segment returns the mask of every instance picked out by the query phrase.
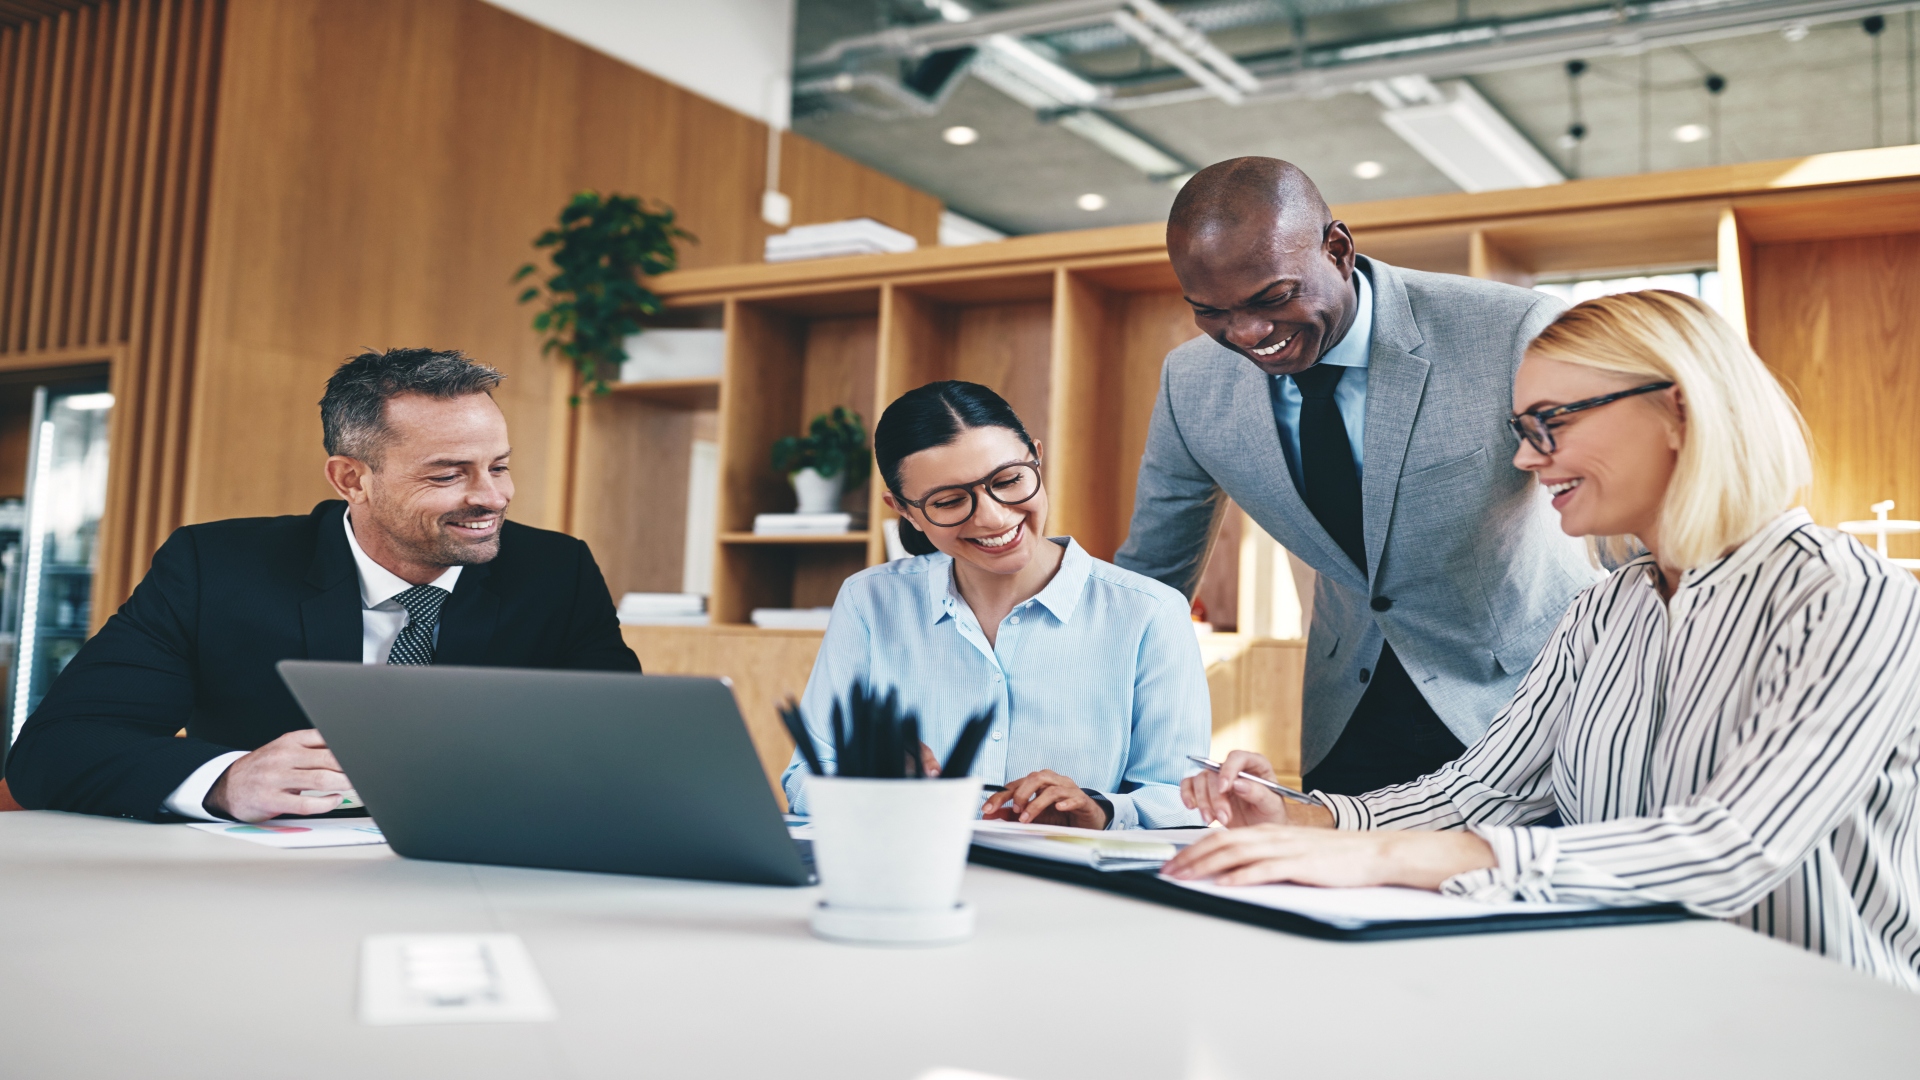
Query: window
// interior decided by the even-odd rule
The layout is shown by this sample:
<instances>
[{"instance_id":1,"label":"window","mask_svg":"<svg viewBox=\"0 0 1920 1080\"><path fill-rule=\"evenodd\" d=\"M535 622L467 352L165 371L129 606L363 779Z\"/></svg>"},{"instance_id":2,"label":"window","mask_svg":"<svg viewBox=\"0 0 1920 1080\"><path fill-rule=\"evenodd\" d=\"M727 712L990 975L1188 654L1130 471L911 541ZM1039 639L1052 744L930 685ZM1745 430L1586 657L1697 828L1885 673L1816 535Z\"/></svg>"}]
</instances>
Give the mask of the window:
<instances>
[{"instance_id":1,"label":"window","mask_svg":"<svg viewBox=\"0 0 1920 1080\"><path fill-rule=\"evenodd\" d=\"M1613 278L1587 278L1567 281L1537 283L1535 288L1573 304L1605 295L1647 289L1666 289L1701 299L1717 311L1722 310L1720 273L1713 269Z\"/></svg>"}]
</instances>

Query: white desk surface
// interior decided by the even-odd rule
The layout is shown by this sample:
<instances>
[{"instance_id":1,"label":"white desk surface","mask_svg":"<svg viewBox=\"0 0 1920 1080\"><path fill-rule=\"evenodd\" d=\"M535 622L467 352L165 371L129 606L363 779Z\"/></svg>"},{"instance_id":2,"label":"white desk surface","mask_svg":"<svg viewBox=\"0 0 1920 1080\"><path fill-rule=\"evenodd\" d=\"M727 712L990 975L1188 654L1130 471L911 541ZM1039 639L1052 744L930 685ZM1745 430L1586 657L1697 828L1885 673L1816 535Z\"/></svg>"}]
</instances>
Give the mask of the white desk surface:
<instances>
[{"instance_id":1,"label":"white desk surface","mask_svg":"<svg viewBox=\"0 0 1920 1080\"><path fill-rule=\"evenodd\" d=\"M978 932L968 944L934 949L882 949L831 944L809 936L805 919L816 892L403 860L383 846L280 851L190 829L42 812L0 813L0 1073L10 1078L462 1078L741 1077L909 1080L938 1065L1022 1080L1227 1080L1239 1077L1856 1077L1920 1075L1920 998L1733 926L1707 922L1354 944L1319 942L985 868L970 867L964 892L979 909ZM367 1028L356 1021L358 946L373 932L496 932L521 934L559 1007L557 1022Z\"/></svg>"}]
</instances>

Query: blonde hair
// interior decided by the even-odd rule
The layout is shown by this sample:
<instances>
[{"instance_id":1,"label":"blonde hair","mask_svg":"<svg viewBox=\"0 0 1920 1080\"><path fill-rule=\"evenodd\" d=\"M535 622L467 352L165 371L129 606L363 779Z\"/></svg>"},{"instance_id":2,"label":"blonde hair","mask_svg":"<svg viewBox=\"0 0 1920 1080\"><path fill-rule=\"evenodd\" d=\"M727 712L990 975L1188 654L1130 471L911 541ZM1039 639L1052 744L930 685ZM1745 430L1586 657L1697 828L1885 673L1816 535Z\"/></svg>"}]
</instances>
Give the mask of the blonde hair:
<instances>
[{"instance_id":1,"label":"blonde hair","mask_svg":"<svg viewBox=\"0 0 1920 1080\"><path fill-rule=\"evenodd\" d=\"M1685 411L1684 440L1658 516L1658 535L1663 561L1684 569L1703 565L1743 542L1796 502L1812 479L1807 426L1779 381L1726 320L1699 299L1663 289L1602 296L1562 312L1527 348L1530 356L1628 375L1647 382L1670 381L1679 389ZM1636 553L1637 537L1606 537L1594 540L1597 550L1618 564Z\"/></svg>"}]
</instances>

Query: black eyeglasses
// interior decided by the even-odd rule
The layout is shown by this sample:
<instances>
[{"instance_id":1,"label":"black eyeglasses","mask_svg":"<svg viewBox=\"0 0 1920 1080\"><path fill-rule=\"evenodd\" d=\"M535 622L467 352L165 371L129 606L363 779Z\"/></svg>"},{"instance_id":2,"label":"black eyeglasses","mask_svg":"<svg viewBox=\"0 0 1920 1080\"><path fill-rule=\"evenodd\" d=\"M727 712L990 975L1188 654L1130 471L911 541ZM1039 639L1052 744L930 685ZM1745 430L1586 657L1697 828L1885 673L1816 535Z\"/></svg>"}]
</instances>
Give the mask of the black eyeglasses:
<instances>
[{"instance_id":1,"label":"black eyeglasses","mask_svg":"<svg viewBox=\"0 0 1920 1080\"><path fill-rule=\"evenodd\" d=\"M1667 389L1675 384L1670 381L1663 381L1567 404L1540 409L1512 415L1509 421L1512 430L1541 454L1550 455L1555 452L1557 445L1548 422L1562 416L1603 406L1626 398Z\"/></svg>"},{"instance_id":2,"label":"black eyeglasses","mask_svg":"<svg viewBox=\"0 0 1920 1080\"><path fill-rule=\"evenodd\" d=\"M968 484L947 486L935 489L919 501L899 497L899 501L922 511L929 523L940 527L956 527L970 520L979 505L976 489L984 489L989 497L1004 506L1017 506L1030 500L1040 491L1040 462L1035 461L1012 463L1001 466L986 477Z\"/></svg>"}]
</instances>

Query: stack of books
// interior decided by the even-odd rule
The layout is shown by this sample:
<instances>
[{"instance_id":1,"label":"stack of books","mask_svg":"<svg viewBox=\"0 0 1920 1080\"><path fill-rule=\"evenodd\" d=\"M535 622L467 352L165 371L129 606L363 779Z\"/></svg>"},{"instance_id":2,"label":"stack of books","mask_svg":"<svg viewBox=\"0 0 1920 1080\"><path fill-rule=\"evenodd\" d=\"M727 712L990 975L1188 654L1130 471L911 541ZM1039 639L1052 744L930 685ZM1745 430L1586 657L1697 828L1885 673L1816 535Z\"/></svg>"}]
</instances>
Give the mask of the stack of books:
<instances>
[{"instance_id":1,"label":"stack of books","mask_svg":"<svg viewBox=\"0 0 1920 1080\"><path fill-rule=\"evenodd\" d=\"M765 261L770 263L866 254L907 252L917 249L916 237L868 218L860 218L828 223L793 227L783 234L766 237L765 246Z\"/></svg>"},{"instance_id":2,"label":"stack of books","mask_svg":"<svg viewBox=\"0 0 1920 1080\"><path fill-rule=\"evenodd\" d=\"M685 626L708 625L707 598L703 595L683 593L679 594L630 592L623 596L617 608L619 621L625 625Z\"/></svg>"},{"instance_id":3,"label":"stack of books","mask_svg":"<svg viewBox=\"0 0 1920 1080\"><path fill-rule=\"evenodd\" d=\"M828 623L832 608L820 607L805 609L755 608L750 614L750 620L755 627L763 629L806 630L824 630Z\"/></svg>"},{"instance_id":4,"label":"stack of books","mask_svg":"<svg viewBox=\"0 0 1920 1080\"><path fill-rule=\"evenodd\" d=\"M841 535L854 531L856 520L854 515L849 513L777 513L755 515L753 532L757 535L776 536L800 536Z\"/></svg>"},{"instance_id":5,"label":"stack of books","mask_svg":"<svg viewBox=\"0 0 1920 1080\"><path fill-rule=\"evenodd\" d=\"M619 377L622 382L670 381L720 377L724 366L724 331L719 329L677 328L655 328L627 337L622 343L628 359L621 364Z\"/></svg>"}]
</instances>

